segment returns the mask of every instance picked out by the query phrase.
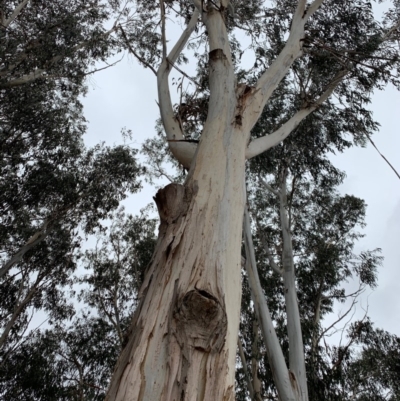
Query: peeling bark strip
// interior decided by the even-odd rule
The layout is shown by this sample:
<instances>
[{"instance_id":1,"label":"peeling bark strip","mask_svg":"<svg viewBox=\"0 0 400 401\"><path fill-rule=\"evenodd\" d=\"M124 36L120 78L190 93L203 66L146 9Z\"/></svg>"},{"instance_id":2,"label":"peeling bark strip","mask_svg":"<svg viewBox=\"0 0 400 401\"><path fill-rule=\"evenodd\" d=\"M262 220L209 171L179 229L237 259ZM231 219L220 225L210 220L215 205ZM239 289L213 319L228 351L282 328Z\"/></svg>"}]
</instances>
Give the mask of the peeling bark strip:
<instances>
[{"instance_id":1,"label":"peeling bark strip","mask_svg":"<svg viewBox=\"0 0 400 401\"><path fill-rule=\"evenodd\" d=\"M195 289L187 293L177 304L174 313L175 335L181 348L192 347L198 350L205 352L217 353L221 351L224 344L227 330L227 318L225 309L215 297L206 291Z\"/></svg>"}]
</instances>

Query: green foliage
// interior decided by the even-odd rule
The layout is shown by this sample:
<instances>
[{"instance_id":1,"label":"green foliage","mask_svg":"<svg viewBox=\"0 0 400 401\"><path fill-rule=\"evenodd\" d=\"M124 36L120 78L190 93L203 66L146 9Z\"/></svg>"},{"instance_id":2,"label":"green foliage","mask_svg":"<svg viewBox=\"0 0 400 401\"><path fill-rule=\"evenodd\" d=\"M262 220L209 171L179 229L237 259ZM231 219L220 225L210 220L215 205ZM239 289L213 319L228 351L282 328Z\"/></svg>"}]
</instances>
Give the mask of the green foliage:
<instances>
[{"instance_id":1,"label":"green foliage","mask_svg":"<svg viewBox=\"0 0 400 401\"><path fill-rule=\"evenodd\" d=\"M83 143L86 124L79 98L86 90L84 79L89 67L119 50L118 44L103 26L116 10L117 4L79 1L57 2L30 1L10 24L0 28L0 165L0 324L3 330L0 336L0 353L3 365L29 332L32 316L40 312L54 323L69 319L76 313L67 288L73 284L73 273L77 266L83 234L87 236L103 227L104 219L108 219L127 195L139 190L141 169L136 160L136 150L123 146L108 147L102 144L87 150ZM1 7L2 22L8 19L17 5L7 0ZM44 71L35 78L30 73Z\"/></svg>"}]
</instances>

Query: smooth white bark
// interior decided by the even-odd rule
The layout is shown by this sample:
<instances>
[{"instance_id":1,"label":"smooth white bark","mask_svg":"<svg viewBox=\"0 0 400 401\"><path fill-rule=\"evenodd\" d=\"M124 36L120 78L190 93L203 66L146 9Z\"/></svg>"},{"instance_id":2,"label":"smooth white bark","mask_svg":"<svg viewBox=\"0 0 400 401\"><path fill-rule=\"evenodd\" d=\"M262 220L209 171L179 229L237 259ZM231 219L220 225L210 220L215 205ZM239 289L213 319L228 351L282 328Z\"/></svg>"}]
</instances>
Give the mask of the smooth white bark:
<instances>
[{"instance_id":1,"label":"smooth white bark","mask_svg":"<svg viewBox=\"0 0 400 401\"><path fill-rule=\"evenodd\" d=\"M254 248L251 235L250 218L246 207L244 215L244 233L246 256L246 268L248 275L249 283L255 311L263 337L264 343L266 347L270 366L273 374L275 384L281 401L297 401L296 395L293 390L293 386L292 379L287 368L285 360L271 317L265 297L263 293L257 270Z\"/></svg>"},{"instance_id":2,"label":"smooth white bark","mask_svg":"<svg viewBox=\"0 0 400 401\"><path fill-rule=\"evenodd\" d=\"M197 144L186 142L179 121L176 117L173 110L169 87L168 77L173 65L176 61L186 44L197 23L200 12L196 9L188 25L175 45L167 57L162 62L158 70L157 75L158 96L161 116L168 141L169 147L175 158L187 169L189 169L197 148Z\"/></svg>"},{"instance_id":3,"label":"smooth white bark","mask_svg":"<svg viewBox=\"0 0 400 401\"><path fill-rule=\"evenodd\" d=\"M282 256L282 266L283 264L282 276L284 281L285 295L285 302L287 318L287 328L289 340L289 367L296 379L298 387L298 401L308 401L308 394L305 361L301 324L295 280L295 271L293 255L292 238L287 212L288 206L286 184L286 174L282 174L279 200L280 220L282 232L283 249Z\"/></svg>"}]
</instances>

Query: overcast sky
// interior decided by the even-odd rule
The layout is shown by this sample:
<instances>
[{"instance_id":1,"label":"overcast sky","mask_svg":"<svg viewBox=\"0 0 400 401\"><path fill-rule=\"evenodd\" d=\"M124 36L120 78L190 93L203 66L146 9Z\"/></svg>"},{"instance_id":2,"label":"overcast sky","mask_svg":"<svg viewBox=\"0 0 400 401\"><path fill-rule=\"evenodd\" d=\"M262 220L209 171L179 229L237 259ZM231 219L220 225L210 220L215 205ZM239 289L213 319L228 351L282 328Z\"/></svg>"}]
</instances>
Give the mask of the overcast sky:
<instances>
[{"instance_id":1,"label":"overcast sky","mask_svg":"<svg viewBox=\"0 0 400 401\"><path fill-rule=\"evenodd\" d=\"M334 164L346 172L347 178L340 189L343 193L352 194L365 200L367 204L367 226L365 230L366 237L357 244L356 251L369 250L381 247L385 258L384 264L379 273L379 286L375 291L366 291L357 307L356 317L362 317L367 306L369 315L376 326L400 335L400 181L370 143L366 148L355 148L333 157ZM132 147L139 148L145 139L155 134L155 120L159 117L155 75L149 70L139 66L137 61L126 55L123 60L114 67L98 72L89 79L89 93L83 100L85 116L88 120L88 133L85 138L87 145L92 146L102 141L110 145L122 143L121 128L126 127L133 131ZM384 91L375 92L371 109L374 113L374 117L381 125L380 130L374 135L373 140L380 150L400 172L400 159L399 155L400 143L399 123L400 115L400 94L393 88L389 87ZM141 193L133 196L124 202L127 212L134 214L151 202L156 190L147 185Z\"/></svg>"}]
</instances>

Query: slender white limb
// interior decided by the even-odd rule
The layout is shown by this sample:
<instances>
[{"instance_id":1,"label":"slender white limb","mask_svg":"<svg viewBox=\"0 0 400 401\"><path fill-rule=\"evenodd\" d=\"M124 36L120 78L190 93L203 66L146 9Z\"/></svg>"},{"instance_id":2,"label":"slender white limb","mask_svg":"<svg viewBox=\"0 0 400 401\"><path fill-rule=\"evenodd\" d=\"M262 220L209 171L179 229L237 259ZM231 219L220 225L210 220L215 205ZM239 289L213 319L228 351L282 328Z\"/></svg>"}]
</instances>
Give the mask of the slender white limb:
<instances>
[{"instance_id":1,"label":"slender white limb","mask_svg":"<svg viewBox=\"0 0 400 401\"><path fill-rule=\"evenodd\" d=\"M186 142L181 128L179 122L175 117L172 105L169 88L168 77L173 65L186 44L191 34L195 29L200 12L196 9L188 25L175 45L167 57L162 62L157 73L158 95L161 116L164 128L169 141L169 146L173 154L180 163L187 169L189 169L197 147L197 144Z\"/></svg>"},{"instance_id":2,"label":"slender white limb","mask_svg":"<svg viewBox=\"0 0 400 401\"><path fill-rule=\"evenodd\" d=\"M246 359L245 357L241 339L239 335L238 338L238 346L239 354L242 364L243 369L246 379L246 381L251 400L255 399L254 398L254 391L252 383L250 374L248 370L247 365Z\"/></svg>"},{"instance_id":3,"label":"slender white limb","mask_svg":"<svg viewBox=\"0 0 400 401\"><path fill-rule=\"evenodd\" d=\"M163 61L167 56L167 47L166 42L165 15L165 8L164 1L162 0L160 0L161 21L161 33L162 41L163 57Z\"/></svg>"},{"instance_id":4,"label":"slender white limb","mask_svg":"<svg viewBox=\"0 0 400 401\"><path fill-rule=\"evenodd\" d=\"M0 269L0 278L4 276L15 264L21 261L23 257L28 251L34 247L40 242L47 237L51 229L48 226L49 220L46 219L42 226L23 246L5 263L3 265Z\"/></svg>"},{"instance_id":5,"label":"slender white limb","mask_svg":"<svg viewBox=\"0 0 400 401\"><path fill-rule=\"evenodd\" d=\"M285 77L290 67L296 59L302 55L302 40L304 36L304 27L311 13L307 13L305 9L306 5L306 0L300 0L293 17L290 34L285 46L281 52L271 65L262 75L258 81L253 91L246 100L246 108L243 114L244 122L249 130L254 126L262 112L266 103L283 78ZM312 3L313 9L317 9L322 1Z\"/></svg>"},{"instance_id":6,"label":"slender white limb","mask_svg":"<svg viewBox=\"0 0 400 401\"><path fill-rule=\"evenodd\" d=\"M279 190L276 190L273 188L259 175L258 177L260 182L267 190L271 192L275 195L279 196L280 194Z\"/></svg>"},{"instance_id":7,"label":"slender white limb","mask_svg":"<svg viewBox=\"0 0 400 401\"><path fill-rule=\"evenodd\" d=\"M253 140L249 145L246 151L246 159L249 159L258 155L275 146L281 142L299 125L301 121L318 108L322 103L328 99L335 89L348 73L348 70L341 70L336 75L322 95L308 107L301 109L296 113L274 133Z\"/></svg>"},{"instance_id":8,"label":"slender white limb","mask_svg":"<svg viewBox=\"0 0 400 401\"><path fill-rule=\"evenodd\" d=\"M314 14L319 8L322 4L324 0L314 0L314 1L307 9L307 15L310 16Z\"/></svg>"},{"instance_id":9,"label":"slender white limb","mask_svg":"<svg viewBox=\"0 0 400 401\"><path fill-rule=\"evenodd\" d=\"M7 28L18 16L29 1L30 0L24 0L18 5L10 16L7 20L2 21L2 26L3 28Z\"/></svg>"},{"instance_id":10,"label":"slender white limb","mask_svg":"<svg viewBox=\"0 0 400 401\"><path fill-rule=\"evenodd\" d=\"M46 70L42 69L36 69L36 70L30 73L17 78L10 81L5 84L1 85L1 87L6 88L4 87L11 88L17 86L23 85L30 82L40 78L46 73Z\"/></svg>"},{"instance_id":11,"label":"slender white limb","mask_svg":"<svg viewBox=\"0 0 400 401\"><path fill-rule=\"evenodd\" d=\"M303 341L299 309L298 305L295 280L295 273L292 244L292 238L287 211L288 204L287 201L286 178L286 172L281 176L280 203L280 219L282 232L283 246L282 259L283 271L282 276L284 281L285 293L285 302L287 318L287 327L289 343L289 366L296 379L298 391L299 401L308 401L308 394Z\"/></svg>"},{"instance_id":12,"label":"slender white limb","mask_svg":"<svg viewBox=\"0 0 400 401\"><path fill-rule=\"evenodd\" d=\"M259 323L262 332L264 343L266 347L269 361L279 396L279 399L287 401L294 401L296 398L292 388L291 381L282 350L274 327L266 300L262 290L258 274L256 263L254 248L252 240L249 215L248 211L246 206L244 214L244 232L246 256L246 268L248 275L249 283L257 319Z\"/></svg>"}]
</instances>

